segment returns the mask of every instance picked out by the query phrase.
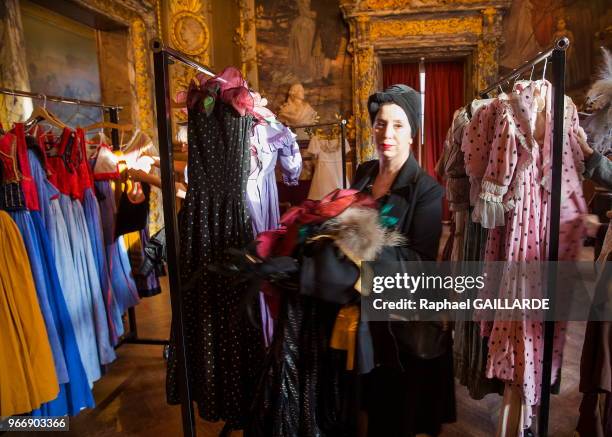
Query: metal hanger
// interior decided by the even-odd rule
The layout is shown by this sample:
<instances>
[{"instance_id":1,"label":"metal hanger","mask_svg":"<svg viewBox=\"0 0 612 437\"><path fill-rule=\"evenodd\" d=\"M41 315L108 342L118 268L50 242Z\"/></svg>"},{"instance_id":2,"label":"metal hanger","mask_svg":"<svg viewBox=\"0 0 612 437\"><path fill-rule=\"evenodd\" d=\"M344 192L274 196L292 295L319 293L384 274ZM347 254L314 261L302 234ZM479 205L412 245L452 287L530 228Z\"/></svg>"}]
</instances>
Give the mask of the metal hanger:
<instances>
[{"instance_id":1,"label":"metal hanger","mask_svg":"<svg viewBox=\"0 0 612 437\"><path fill-rule=\"evenodd\" d=\"M547 66L548 58L545 58L545 62L543 70L542 80L544 80L545 79L546 71Z\"/></svg>"}]
</instances>

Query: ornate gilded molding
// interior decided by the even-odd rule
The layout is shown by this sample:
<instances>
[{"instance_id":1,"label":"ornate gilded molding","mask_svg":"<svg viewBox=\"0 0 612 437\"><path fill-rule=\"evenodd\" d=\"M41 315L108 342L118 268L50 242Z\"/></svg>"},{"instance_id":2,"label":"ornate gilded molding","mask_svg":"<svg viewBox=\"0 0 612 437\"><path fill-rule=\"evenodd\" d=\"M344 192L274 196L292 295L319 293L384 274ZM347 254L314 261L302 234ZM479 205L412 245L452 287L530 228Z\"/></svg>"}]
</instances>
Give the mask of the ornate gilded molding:
<instances>
[{"instance_id":1,"label":"ornate gilded molding","mask_svg":"<svg viewBox=\"0 0 612 437\"><path fill-rule=\"evenodd\" d=\"M156 15L157 33L159 38L163 41L164 39L164 35L162 23L162 17L161 0L156 0L156 9L155 11Z\"/></svg>"},{"instance_id":2,"label":"ornate gilded molding","mask_svg":"<svg viewBox=\"0 0 612 437\"><path fill-rule=\"evenodd\" d=\"M377 81L376 72L375 51L372 45L356 47L353 52L354 60L354 90L356 91L354 99L355 132L356 142L358 149L357 155L359 162L362 162L371 159L375 156L375 149L371 141L371 124L367 104L367 99L375 90Z\"/></svg>"},{"instance_id":3,"label":"ornate gilded molding","mask_svg":"<svg viewBox=\"0 0 612 437\"><path fill-rule=\"evenodd\" d=\"M493 41L479 41L477 49L477 56L474 57L475 61L474 69L477 73L476 80L477 80L476 87L477 90L481 90L485 88L496 79L498 72L497 50L498 48L497 42Z\"/></svg>"},{"instance_id":4,"label":"ornate gilded molding","mask_svg":"<svg viewBox=\"0 0 612 437\"><path fill-rule=\"evenodd\" d=\"M432 35L443 35L463 33L470 33L476 35L482 35L482 21L480 17L473 16L464 17L441 19L411 20L378 20L372 24L371 36L373 39L394 38L409 36Z\"/></svg>"},{"instance_id":5,"label":"ornate gilded molding","mask_svg":"<svg viewBox=\"0 0 612 437\"><path fill-rule=\"evenodd\" d=\"M154 116L152 100L153 86L151 79L150 51L147 43L156 33L155 25L156 21L155 10L155 3L137 2L127 2L119 0L75 0L80 4L88 8L93 9L104 15L128 26L129 32L129 59L133 66L133 77L130 73L130 80L133 93L132 99L133 115L132 123L154 138L156 133L153 129L154 123Z\"/></svg>"},{"instance_id":6,"label":"ornate gilded molding","mask_svg":"<svg viewBox=\"0 0 612 437\"><path fill-rule=\"evenodd\" d=\"M237 6L239 11L239 23L234 32L233 41L240 49L241 69L243 75L253 86L257 86L258 81L257 68L258 56L256 46L256 21L255 0L235 0Z\"/></svg>"},{"instance_id":7,"label":"ornate gilded molding","mask_svg":"<svg viewBox=\"0 0 612 437\"><path fill-rule=\"evenodd\" d=\"M349 4L354 3L357 9L363 11L379 11L383 10L394 11L418 10L435 8L437 9L455 7L463 5L469 7L488 2L481 0L372 0L356 1L344 0L343 4Z\"/></svg>"},{"instance_id":8,"label":"ornate gilded molding","mask_svg":"<svg viewBox=\"0 0 612 437\"><path fill-rule=\"evenodd\" d=\"M149 51L147 45L148 39L144 21L139 18L133 21L130 29L134 51L135 89L136 93L135 97L137 106L137 115L139 122L138 124L141 130L151 135L153 132L153 122L152 101L151 96L152 88L149 79Z\"/></svg>"},{"instance_id":9,"label":"ornate gilded molding","mask_svg":"<svg viewBox=\"0 0 612 437\"><path fill-rule=\"evenodd\" d=\"M483 37L479 40L477 48L477 53L473 60L475 60L474 71L477 72L475 87L478 90L485 88L497 78L498 72L498 50L501 38L501 16L495 8L487 8L481 11L483 22Z\"/></svg>"},{"instance_id":10,"label":"ornate gilded molding","mask_svg":"<svg viewBox=\"0 0 612 437\"><path fill-rule=\"evenodd\" d=\"M169 35L172 46L185 53L200 63L207 65L210 59L210 33L208 23L206 19L206 4L204 0L171 0L169 4L168 15L166 22L169 26ZM192 69L179 64L170 69L171 79L171 94L173 99L178 92L187 90L190 82L198 72ZM182 110L176 110L173 115L176 121L186 121L186 116Z\"/></svg>"},{"instance_id":11,"label":"ornate gilded molding","mask_svg":"<svg viewBox=\"0 0 612 437\"><path fill-rule=\"evenodd\" d=\"M207 22L203 17L202 10L202 3L198 0L173 0L171 4L170 35L173 45L179 50L191 56L199 56L206 52L210 43L210 34Z\"/></svg>"},{"instance_id":12,"label":"ornate gilded molding","mask_svg":"<svg viewBox=\"0 0 612 437\"><path fill-rule=\"evenodd\" d=\"M495 22L495 18L497 14L497 10L494 8L487 8L481 11L484 18L484 22L483 25L485 28L487 33L488 32L492 32L494 28Z\"/></svg>"},{"instance_id":13,"label":"ornate gilded molding","mask_svg":"<svg viewBox=\"0 0 612 437\"><path fill-rule=\"evenodd\" d=\"M444 55L467 56L471 54L474 74L472 88L479 89L496 78L498 67L497 60L501 34L501 11L509 6L509 2L502 0L361 0L341 0L341 8L350 28L349 52L353 55L353 83L355 130L358 159L362 161L375 155L375 150L371 142L371 126L367 109L367 98L376 89L378 82L376 65L383 59L402 59L402 56L413 58L425 57L438 47L445 47Z\"/></svg>"}]
</instances>

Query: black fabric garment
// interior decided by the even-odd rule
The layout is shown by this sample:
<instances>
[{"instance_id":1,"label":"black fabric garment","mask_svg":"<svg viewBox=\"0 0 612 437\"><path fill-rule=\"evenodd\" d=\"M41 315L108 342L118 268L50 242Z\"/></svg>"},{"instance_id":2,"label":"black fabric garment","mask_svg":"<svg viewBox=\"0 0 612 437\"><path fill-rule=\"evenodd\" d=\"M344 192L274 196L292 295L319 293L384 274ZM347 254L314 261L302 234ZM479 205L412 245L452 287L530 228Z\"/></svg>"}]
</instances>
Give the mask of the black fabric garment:
<instances>
[{"instance_id":1,"label":"black fabric garment","mask_svg":"<svg viewBox=\"0 0 612 437\"><path fill-rule=\"evenodd\" d=\"M273 342L258 389L249 425L245 431L246 437L354 436L361 400L359 396L360 386L356 372L346 372L344 352L332 350L329 343L334 323L341 305L359 296L354 291L348 290L347 283L354 283L354 267L339 258L329 262L321 261L332 256L329 242L320 241L306 246L293 255L313 270L312 274L302 271L300 289L298 293L285 290ZM385 203L393 205L389 214L398 218L398 229L408 237L410 244L405 247L385 248L382 259L395 261L403 259L435 259L441 231L441 210L442 188L421 170L412 156L400 172ZM382 323L371 344L365 344L370 332L359 331L358 360L388 365L392 372L397 372L410 379L408 372L402 372L402 365L419 370L425 369L432 360L420 366L412 366L413 361L402 361L389 324ZM453 409L443 407L443 417L451 420L454 415L454 399L452 371L452 355L450 351L436 362L436 377L441 379L436 387L444 387L444 391L428 397L420 391L412 391L411 395L436 399L440 396L448 396ZM355 188L364 191L375 178L379 166L375 161L364 164L358 171ZM310 281L326 284L326 290L318 290L308 285ZM338 280L339 272L344 272L345 280ZM438 407L428 402L427 407L433 409ZM428 375L416 373L415 379ZM362 368L358 361L355 368Z\"/></svg>"},{"instance_id":2,"label":"black fabric garment","mask_svg":"<svg viewBox=\"0 0 612 437\"><path fill-rule=\"evenodd\" d=\"M481 337L480 322L459 320L455 322L454 343L454 362L455 376L460 384L466 386L471 398L478 400L483 399L488 393L496 393L503 396L505 384L499 378L486 378L486 368L488 352L488 337ZM471 218L471 210L469 210L465 230L465 236L463 244L464 261L468 262L483 261L485 252L488 233L488 229L484 228L478 223L473 222Z\"/></svg>"},{"instance_id":3,"label":"black fabric garment","mask_svg":"<svg viewBox=\"0 0 612 437\"><path fill-rule=\"evenodd\" d=\"M316 298L328 302L345 305L359 298L359 294L353 287L359 278L360 272L358 267L344 255L331 239L323 239L306 244L301 259L300 284L300 294Z\"/></svg>"},{"instance_id":4,"label":"black fabric garment","mask_svg":"<svg viewBox=\"0 0 612 437\"><path fill-rule=\"evenodd\" d=\"M392 207L388 214L398 219L396 227L406 238L408 242L406 246L392 247L388 246L384 248L377 261L387 262L408 261L432 261L436 259L442 227L441 218L443 190L436 181L422 170L411 154L397 176L384 203ZM370 322L369 326L371 333L374 357L372 359L375 365L402 368L401 362L397 359L399 352L393 327L398 322ZM357 170L352 188L364 191L374 182L379 169L378 160L363 163Z\"/></svg>"},{"instance_id":5,"label":"black fabric garment","mask_svg":"<svg viewBox=\"0 0 612 437\"><path fill-rule=\"evenodd\" d=\"M139 203L133 203L128 197L126 191L122 192L117 209L115 231L115 239L122 235L132 232L140 231L146 227L148 222L149 206L149 200L151 188L149 184L145 183L141 183L144 196L144 200Z\"/></svg>"},{"instance_id":6,"label":"black fabric garment","mask_svg":"<svg viewBox=\"0 0 612 437\"><path fill-rule=\"evenodd\" d=\"M360 358L372 362L377 367L363 378L363 406L369 415L368 436L399 436L406 437L423 432L433 436L439 434L442 423L449 423L456 420L453 368L452 343L448 343L448 351L438 358L428 359L415 358L403 344L402 336L406 331L402 322L368 322L371 337L370 344L360 344L369 337L360 334L358 349L362 350ZM396 227L407 239L407 245L399 247L385 247L378 260L391 262L404 261L432 261L436 259L442 227L442 189L437 182L422 170L411 154L401 169L388 194L381 202L392 207L388 214L398 219ZM352 188L365 191L374 181L379 170L379 161L368 161L358 168ZM362 356L370 350L373 356Z\"/></svg>"},{"instance_id":7,"label":"black fabric garment","mask_svg":"<svg viewBox=\"0 0 612 437\"><path fill-rule=\"evenodd\" d=\"M139 270L139 274L145 276L153 273L158 277L166 275L165 263L167 258L166 245L165 228L163 228L152 236L145 245L143 250L144 254L144 259L141 264Z\"/></svg>"},{"instance_id":8,"label":"black fabric garment","mask_svg":"<svg viewBox=\"0 0 612 437\"><path fill-rule=\"evenodd\" d=\"M19 168L16 148L8 149L8 150L0 156L0 210L11 211L25 210L26 208L24 193L19 181L11 180L7 180L11 174ZM13 140L13 146L15 144ZM16 176L19 177L18 173Z\"/></svg>"},{"instance_id":9,"label":"black fabric garment","mask_svg":"<svg viewBox=\"0 0 612 437\"><path fill-rule=\"evenodd\" d=\"M265 362L264 371L256 390L249 424L244 433L245 437L263 437L342 436L347 435L342 414L342 370L346 362L341 352L330 349L329 344L334 323L340 306L294 293L284 293L274 338Z\"/></svg>"},{"instance_id":10,"label":"black fabric garment","mask_svg":"<svg viewBox=\"0 0 612 437\"><path fill-rule=\"evenodd\" d=\"M583 396L580 407L580 413L576 430L581 437L587 436L602 437L612 435L612 322L604 321L602 315L609 311L609 304L608 300L610 285L612 281L612 254L609 254L597 283L590 314L593 319L587 323L580 363L580 380L579 389ZM599 407L603 402L604 408Z\"/></svg>"},{"instance_id":11,"label":"black fabric garment","mask_svg":"<svg viewBox=\"0 0 612 437\"><path fill-rule=\"evenodd\" d=\"M365 409L368 413L368 437L404 437L413 436L420 433L436 436L440 434L442 424L456 421L453 371L452 366L452 352L450 351L444 356L430 360L420 360L402 352L399 356L405 371L381 367L364 376L363 396Z\"/></svg>"},{"instance_id":12,"label":"black fabric garment","mask_svg":"<svg viewBox=\"0 0 612 437\"><path fill-rule=\"evenodd\" d=\"M162 291L158 277L160 272L163 273L162 270L151 271L145 274L137 266L141 266L147 258L145 250L149 241L148 221L144 228L138 231L138 237L134 239L129 238L131 234L123 237L128 240L130 245L128 253L131 265L135 266L132 271L139 297L144 298L152 297L161 293Z\"/></svg>"},{"instance_id":13,"label":"black fabric garment","mask_svg":"<svg viewBox=\"0 0 612 437\"><path fill-rule=\"evenodd\" d=\"M234 429L242 429L262 363L264 351L261 331L249 323L243 308L248 284L234 284L226 277L206 269L206 265L224 265L232 260L226 249L246 247L253 237L245 199L250 159L249 141L252 116L240 117L231 106L217 100L210 116L193 108L188 114L189 174L189 186L180 217L181 280L183 284L192 283L192 288L183 290L185 339L190 390L202 418L212 421L224 420ZM180 403L176 350L174 346L176 340L172 337L167 372L167 397L170 404Z\"/></svg>"}]
</instances>

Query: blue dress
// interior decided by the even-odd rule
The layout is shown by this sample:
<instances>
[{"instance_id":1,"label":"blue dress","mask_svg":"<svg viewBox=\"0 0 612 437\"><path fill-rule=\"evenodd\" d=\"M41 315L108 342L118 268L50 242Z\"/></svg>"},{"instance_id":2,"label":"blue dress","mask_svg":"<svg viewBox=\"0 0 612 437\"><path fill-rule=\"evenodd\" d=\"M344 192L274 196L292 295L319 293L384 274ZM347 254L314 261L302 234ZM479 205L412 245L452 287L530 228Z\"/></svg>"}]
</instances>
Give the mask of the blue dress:
<instances>
[{"instance_id":1,"label":"blue dress","mask_svg":"<svg viewBox=\"0 0 612 437\"><path fill-rule=\"evenodd\" d=\"M95 188L99 195L99 201L103 233L107 256L109 261L112 286L114 290L117 303L122 314L129 308L139 303L139 297L137 287L132 274L132 270L127 250L124 243L122 235L115 239L114 223L116 208L113 190L109 181L95 181Z\"/></svg>"},{"instance_id":2,"label":"blue dress","mask_svg":"<svg viewBox=\"0 0 612 437\"><path fill-rule=\"evenodd\" d=\"M42 219L43 215L49 224L56 224L58 220L57 213L61 214L55 198L58 194L57 190L49 182L37 155L30 149L28 153L31 173L36 185L41 211L34 211L30 213L32 226L28 226L27 218L18 226L23 234L28 233L29 237L24 237L24 241L38 238L39 255L43 255L39 259L49 272L48 304L56 329L65 361L67 376L67 381L60 380L60 392L58 398L51 402L45 404L39 409L33 412L34 415L75 415L84 408L93 408L95 404L91 390L80 355L74 330L64 295L64 290L60 278L69 276L65 274L59 274L62 267L72 263L58 263L57 259L62 256L71 259L70 246L67 253L54 253L48 230ZM30 245L33 250L36 246L35 241ZM63 217L59 216L59 220L63 221Z\"/></svg>"},{"instance_id":3,"label":"blue dress","mask_svg":"<svg viewBox=\"0 0 612 437\"><path fill-rule=\"evenodd\" d=\"M121 317L122 313L121 309L117 302L113 285L110 277L105 247L103 240L100 210L97 199L91 188L87 188L84 193L83 207L90 237L91 244L96 263L103 296L107 314L107 319L109 323L109 329L112 345L118 344L118 339L124 332L123 322Z\"/></svg>"},{"instance_id":4,"label":"blue dress","mask_svg":"<svg viewBox=\"0 0 612 437\"><path fill-rule=\"evenodd\" d=\"M91 384L101 377L100 365L110 364L116 357L110 339L105 307L94 257L83 209L80 202L64 194L60 194L60 207L64 217L78 280L78 290L66 297L68 305L72 308L71 315L74 325L82 328L76 331L81 356Z\"/></svg>"}]
</instances>

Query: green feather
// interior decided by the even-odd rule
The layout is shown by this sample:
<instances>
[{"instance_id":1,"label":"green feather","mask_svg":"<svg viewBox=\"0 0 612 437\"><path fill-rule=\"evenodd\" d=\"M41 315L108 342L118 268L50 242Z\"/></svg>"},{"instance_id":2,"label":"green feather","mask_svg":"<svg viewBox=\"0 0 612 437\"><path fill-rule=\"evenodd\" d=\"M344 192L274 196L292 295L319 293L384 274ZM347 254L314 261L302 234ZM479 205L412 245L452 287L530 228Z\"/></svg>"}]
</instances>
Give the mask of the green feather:
<instances>
[{"instance_id":1,"label":"green feather","mask_svg":"<svg viewBox=\"0 0 612 437\"><path fill-rule=\"evenodd\" d=\"M381 225L385 227L391 227L395 226L398 222L399 221L397 217L391 216L387 214L392 210L393 206L394 205L386 204L381 208L379 216Z\"/></svg>"},{"instance_id":2,"label":"green feather","mask_svg":"<svg viewBox=\"0 0 612 437\"><path fill-rule=\"evenodd\" d=\"M394 206L390 204L386 204L381 208L380 212L381 216L383 216L390 212L393 207Z\"/></svg>"},{"instance_id":3,"label":"green feather","mask_svg":"<svg viewBox=\"0 0 612 437\"><path fill-rule=\"evenodd\" d=\"M207 116L210 116L214 108L215 100L212 96L208 96L204 99L203 104L203 106Z\"/></svg>"}]
</instances>

